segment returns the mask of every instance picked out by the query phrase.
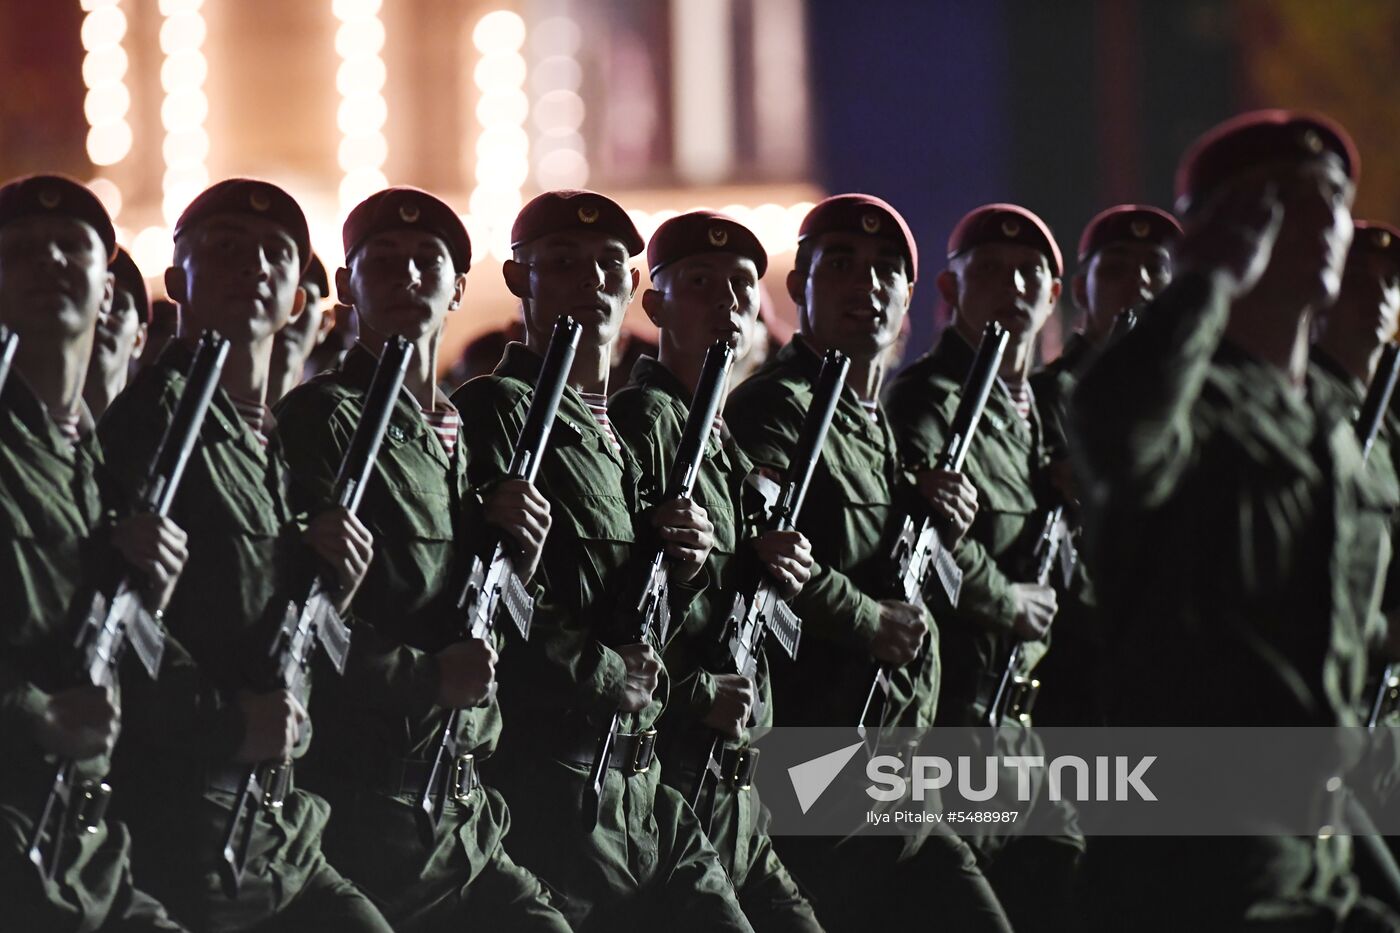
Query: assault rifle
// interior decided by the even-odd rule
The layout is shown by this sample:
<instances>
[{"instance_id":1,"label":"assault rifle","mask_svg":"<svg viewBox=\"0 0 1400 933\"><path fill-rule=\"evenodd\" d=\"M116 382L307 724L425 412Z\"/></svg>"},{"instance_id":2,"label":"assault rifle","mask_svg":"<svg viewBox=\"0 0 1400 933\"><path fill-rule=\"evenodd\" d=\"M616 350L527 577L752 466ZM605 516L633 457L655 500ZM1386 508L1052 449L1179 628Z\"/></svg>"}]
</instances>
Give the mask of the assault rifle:
<instances>
[{"instance_id":1,"label":"assault rifle","mask_svg":"<svg viewBox=\"0 0 1400 933\"><path fill-rule=\"evenodd\" d=\"M1362 446L1363 460L1369 456L1392 397L1400 370L1400 344L1391 342L1386 344L1375 374L1371 381L1356 424L1357 437ZM1374 730L1380 722L1389 717L1400 704L1400 674L1394 662L1385 664L1367 719L1367 729Z\"/></svg>"},{"instance_id":2,"label":"assault rifle","mask_svg":"<svg viewBox=\"0 0 1400 933\"><path fill-rule=\"evenodd\" d=\"M18 334L0 324L0 392L3 392L4 386L18 346Z\"/></svg>"}]
</instances>

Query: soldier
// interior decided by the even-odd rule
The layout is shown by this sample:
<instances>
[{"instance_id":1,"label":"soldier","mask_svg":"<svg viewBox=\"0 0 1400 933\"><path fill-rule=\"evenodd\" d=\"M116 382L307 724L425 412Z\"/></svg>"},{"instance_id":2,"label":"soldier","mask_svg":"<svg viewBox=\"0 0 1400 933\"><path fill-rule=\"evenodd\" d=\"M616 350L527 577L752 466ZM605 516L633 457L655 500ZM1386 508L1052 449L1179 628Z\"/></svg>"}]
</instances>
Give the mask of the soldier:
<instances>
[{"instance_id":1,"label":"soldier","mask_svg":"<svg viewBox=\"0 0 1400 933\"><path fill-rule=\"evenodd\" d=\"M324 842L331 860L374 898L402 931L490 928L562 931L569 929L532 874L515 864L502 845L510 820L501 793L481 784L474 769L493 752L502 724L494 684L497 641L458 640L465 621L456 606L471 554L481 550L482 521L492 521L518 543L526 576L536 562L549 524L549 504L525 480L508 480L490 490L484 508L468 481L458 413L434 382L444 321L461 303L472 247L461 221L446 203L417 188L397 187L373 194L349 213L342 232L348 264L336 274L338 294L359 316L361 338L337 368L292 391L277 408L278 430L295 478L309 505L319 506L331 497L338 467L360 417L378 358L390 336L401 335L414 344L414 355L360 512L375 534L377 556L353 604L357 626L345 678L318 687L318 735L307 780L332 803L334 816ZM449 799L432 848L424 847L414 820L449 709L461 709L462 799Z\"/></svg>"},{"instance_id":2,"label":"soldier","mask_svg":"<svg viewBox=\"0 0 1400 933\"><path fill-rule=\"evenodd\" d=\"M149 320L149 299L144 280L129 253L117 246L117 254L110 267L114 277L114 296L111 310L99 315L95 340L84 389L84 399L95 421L100 419L112 401L126 386L133 362L139 359L146 343Z\"/></svg>"},{"instance_id":3,"label":"soldier","mask_svg":"<svg viewBox=\"0 0 1400 933\"><path fill-rule=\"evenodd\" d=\"M1078 500L1070 465L1068 431L1069 396L1080 374L1094 354L1103 348L1123 312L1138 310L1171 281L1171 248L1180 235L1180 225L1169 213L1148 205L1114 206L1096 215L1083 230L1078 249L1079 272L1071 279L1073 300L1084 314L1083 326L1069 340L1060 356L1031 376L1029 380L1042 427L1052 483L1073 509ZM1055 650L1047 654L1038 670L1045 684L1036 706L1036 722L1041 725L1101 724L1104 720L1102 691L1103 635L1089 587L1080 586L1067 593L1056 614Z\"/></svg>"},{"instance_id":4,"label":"soldier","mask_svg":"<svg viewBox=\"0 0 1400 933\"><path fill-rule=\"evenodd\" d=\"M147 324L146 340L142 355L141 369L159 358L167 343L180 334L180 313L179 306L167 298L161 298L150 302L150 318Z\"/></svg>"},{"instance_id":5,"label":"soldier","mask_svg":"<svg viewBox=\"0 0 1400 933\"><path fill-rule=\"evenodd\" d=\"M324 314L323 302L329 295L329 285L326 270L320 258L313 254L308 268L299 285L305 294L305 304L303 312L278 331L275 338L269 378L268 407L275 407L278 401L304 380L313 352L326 338L336 321L334 314Z\"/></svg>"},{"instance_id":6,"label":"soldier","mask_svg":"<svg viewBox=\"0 0 1400 933\"><path fill-rule=\"evenodd\" d=\"M769 728L773 721L771 691L762 655L756 685L743 675L715 672L715 650L739 577L740 549L752 549L791 599L811 573L811 546L800 532L771 530L754 537L755 495L745 484L753 468L719 416L696 484L695 499L714 523L715 543L706 569L710 582L665 651L665 663L672 682L669 705L659 725L666 761L661 779L689 798L716 731L727 737L722 762L726 770L715 791L714 817L707 832L736 888L746 916L757 930L821 930L814 913L779 859L765 830L766 814L752 783L758 752L748 748L748 724ZM659 358L641 357L633 367L630 383L610 400L609 414L620 437L640 462L646 482L663 485L679 444L706 352L719 339L727 340L741 356L756 330L759 302L758 283L767 266L767 254L753 233L729 217L701 210L670 219L657 228L646 251L653 287L642 294L643 309L659 331Z\"/></svg>"},{"instance_id":7,"label":"soldier","mask_svg":"<svg viewBox=\"0 0 1400 933\"><path fill-rule=\"evenodd\" d=\"M59 176L31 176L0 187L0 322L19 336L17 355L0 396L0 588L5 605L0 626L0 744L6 764L0 771L0 825L6 842L0 853L0 890L5 890L5 925L21 930L180 931L155 901L132 886L126 827L112 820L99 821L89 833L73 827L53 881L42 881L26 854L59 758L78 759L78 777L85 781L104 777L120 724L118 696L101 688L71 685L76 659L72 646L81 611L112 560L107 544L148 580L144 601L153 612L164 607L187 556L185 533L170 520L137 514L109 526L106 509L120 504L106 474L82 391L98 317L111 311L114 287L107 263L116 250L112 225L98 198L78 183Z\"/></svg>"},{"instance_id":8,"label":"soldier","mask_svg":"<svg viewBox=\"0 0 1400 933\"><path fill-rule=\"evenodd\" d=\"M1186 220L1173 282L1145 311L1137 328L1088 369L1076 391L1072 415L1085 482L1086 549L1104 610L1115 622L1114 722L1131 725L1354 725L1366 661L1361 627L1376 594L1344 569L1363 556L1356 553L1361 462L1348 399L1340 398L1306 363L1312 319L1337 296L1353 226L1350 210L1358 168L1356 149L1343 128L1323 117L1275 109L1238 116L1206 133L1184 156L1177 176L1178 212ZM1400 929L1395 920L1356 898L1349 837L1096 838L1089 866L1095 930ZM1333 823L1342 803L1330 780L1340 762L1309 761L1317 770L1314 804L1322 822Z\"/></svg>"},{"instance_id":9,"label":"soldier","mask_svg":"<svg viewBox=\"0 0 1400 933\"><path fill-rule=\"evenodd\" d=\"M970 444L965 473L978 490L979 516L954 552L964 576L958 606L944 609L940 645L944 682L939 711L939 724L968 726L986 723L1013 646L1021 642L1021 674L1027 674L1044 654L1046 634L1059 604L1054 587L1035 579L1035 550L1050 511L1060 502L1050 489L1043 431L1027 379L1037 334L1052 312L1061 289L1062 257L1051 231L1034 213L1013 204L991 204L973 210L957 224L947 244L948 267L937 278L939 290L953 317L936 346L893 380L888 395L890 418L905 463L935 464L945 443L981 333L990 321L1004 325L1010 337L980 428ZM1064 930L1070 923L1072 880L1084 843L1065 804L1049 804L1041 784L1035 802L1022 815L1039 823L1038 834L1018 837L973 831L967 836L990 869L987 873L1016 929ZM1013 733L1006 741L1032 755L1034 742ZM924 469L917 478L927 495L930 477Z\"/></svg>"},{"instance_id":10,"label":"soldier","mask_svg":"<svg viewBox=\"0 0 1400 933\"><path fill-rule=\"evenodd\" d=\"M511 725L500 746L498 773L517 825L516 857L564 897L561 908L579 929L640 928L653 920L698 930L748 929L721 864L680 795L660 782L654 754L654 724L663 705L653 695L665 671L650 644L616 644L614 599L629 577L639 533L658 534L668 556L673 617L681 619L699 587L693 586L714 540L704 509L683 498L655 505L642 494L638 464L618 442L605 410L612 345L640 276L627 262L645 246L630 219L617 203L592 191L566 190L543 193L524 207L512 227L513 258L504 264L505 283L522 302L526 344L511 343L494 374L468 382L451 399L463 416L471 476L478 487L494 483L506 470L554 324L565 313L579 322L583 333L537 483L550 502L555 523L538 568L543 593L529 641L507 657L501 679L502 705ZM625 714L606 771L596 829L584 830L584 793L599 735L615 709Z\"/></svg>"},{"instance_id":11,"label":"soldier","mask_svg":"<svg viewBox=\"0 0 1400 933\"><path fill-rule=\"evenodd\" d=\"M856 726L878 663L893 667L891 700L884 725L925 726L933 723L939 699L938 633L924 608L890 598L890 546L914 493L897 457L890 425L878 401L887 351L898 335L918 273L915 241L903 218L886 201L860 193L829 197L811 210L802 223L795 269L787 277L788 292L799 308L799 333L733 395L731 409L746 413L730 425L745 454L760 468L781 476L796 445L823 351L836 348L850 357L851 365L798 525L811 540L814 562L811 578L791 606L803 621L802 657L795 665L773 657L773 691L780 725ZM1008 930L1007 921L966 845L940 826L932 835L905 838L855 836L836 844L819 837L786 837L775 840L784 861L812 895L822 922L834 929L867 929L873 915L913 924L927 922L931 903L957 929ZM950 543L967 530L977 509L977 495L965 478L951 472L931 476L935 511Z\"/></svg>"},{"instance_id":12,"label":"soldier","mask_svg":"<svg viewBox=\"0 0 1400 933\"><path fill-rule=\"evenodd\" d=\"M288 500L286 467L264 402L273 335L304 306L298 283L310 252L306 221L296 201L275 185L251 179L227 179L203 191L183 212L174 228L174 261L164 278L169 293L183 308L185 339L174 341L110 408L100 428L105 451L116 473L130 489L171 416L191 357L190 341L204 329L216 330L230 341L229 356L172 511L190 532L190 563L166 615L169 637L160 681L128 702L127 799L122 803L141 841L136 852L137 874L159 890L175 916L198 930L292 929L320 923L323 928L382 931L389 927L365 896L326 862L318 843L329 812L324 800L296 787L258 810L239 896L230 898L221 887L218 869L231 809L252 765L303 755L311 733L302 695L250 687L267 677L272 636L283 618L294 578L318 558L339 588L336 605L344 612L371 559L373 537L355 517L341 507L322 511L302 530Z\"/></svg>"}]
</instances>

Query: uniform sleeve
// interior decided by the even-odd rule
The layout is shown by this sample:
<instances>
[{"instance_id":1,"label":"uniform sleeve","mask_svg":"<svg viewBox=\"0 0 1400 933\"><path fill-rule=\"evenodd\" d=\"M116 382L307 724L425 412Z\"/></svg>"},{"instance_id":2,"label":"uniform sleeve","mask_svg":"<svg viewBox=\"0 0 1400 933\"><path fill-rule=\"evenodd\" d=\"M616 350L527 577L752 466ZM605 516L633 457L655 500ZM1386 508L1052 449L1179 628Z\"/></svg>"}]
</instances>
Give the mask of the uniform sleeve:
<instances>
[{"instance_id":1,"label":"uniform sleeve","mask_svg":"<svg viewBox=\"0 0 1400 933\"><path fill-rule=\"evenodd\" d=\"M863 592L842 572L820 561L814 561L811 577L790 607L803 621L803 635L843 644L855 650L866 651L879 629L879 602ZM758 469L782 476L789 467L791 452L795 449L805 416L805 408L790 392L753 392L742 395L740 404L732 407L746 411L750 416L732 421L730 428L736 441Z\"/></svg>"},{"instance_id":2,"label":"uniform sleeve","mask_svg":"<svg viewBox=\"0 0 1400 933\"><path fill-rule=\"evenodd\" d=\"M171 629L178 629L179 619L171 619L158 679L153 682L142 673L124 680L123 729L144 743L219 762L230 760L243 741L244 727L241 709L218 689ZM129 500L139 487L177 401L172 393L150 391L153 383L146 383L143 390L117 399L98 427L106 463L123 496Z\"/></svg>"},{"instance_id":3,"label":"uniform sleeve","mask_svg":"<svg viewBox=\"0 0 1400 933\"><path fill-rule=\"evenodd\" d=\"M607 646L575 615L551 595L564 581L550 578L568 572L550 565L548 540L537 576L539 593L528 643L514 652L522 669L517 675L540 695L558 697L561 705L604 717L616 709L623 697L626 669L621 656ZM492 379L478 379L459 390L451 399L463 417L463 436L469 452L469 479L477 489L487 489L507 474L515 440L524 424L525 402L499 390ZM556 520L550 538L561 533Z\"/></svg>"},{"instance_id":4,"label":"uniform sleeve","mask_svg":"<svg viewBox=\"0 0 1400 933\"><path fill-rule=\"evenodd\" d=\"M1073 448L1082 468L1099 488L1111 488L1118 505L1149 509L1161 505L1171 494L1192 456L1194 446L1189 415L1203 388L1211 360L1228 322L1229 306L1223 286L1215 276L1191 272L1175 280L1146 308L1137 326L1088 367L1071 401L1071 429L1075 435Z\"/></svg>"},{"instance_id":5,"label":"uniform sleeve","mask_svg":"<svg viewBox=\"0 0 1400 933\"><path fill-rule=\"evenodd\" d=\"M37 749L33 739L35 725L43 715L49 695L30 681L6 659L0 657L0 745L6 761L14 761L32 757Z\"/></svg>"},{"instance_id":6,"label":"uniform sleeve","mask_svg":"<svg viewBox=\"0 0 1400 933\"><path fill-rule=\"evenodd\" d=\"M351 646L343 676L343 688L368 708L385 710L420 720L435 708L441 679L436 657L381 632L369 621L360 620L352 603L350 616L346 620L352 631ZM290 403L279 409L277 431L293 480L294 497L297 508L314 514L331 501L342 458L356 428L344 405L327 414L314 405L299 405L289 396ZM392 542L376 542L374 547L392 546Z\"/></svg>"}]
</instances>

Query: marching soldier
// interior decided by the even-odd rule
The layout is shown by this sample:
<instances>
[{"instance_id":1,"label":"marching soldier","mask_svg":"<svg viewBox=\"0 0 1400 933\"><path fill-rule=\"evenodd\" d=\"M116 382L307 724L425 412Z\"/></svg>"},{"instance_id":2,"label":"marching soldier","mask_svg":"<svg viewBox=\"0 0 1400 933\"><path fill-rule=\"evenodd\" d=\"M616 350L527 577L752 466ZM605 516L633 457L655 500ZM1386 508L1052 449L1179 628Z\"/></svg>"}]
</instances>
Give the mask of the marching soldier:
<instances>
[{"instance_id":1,"label":"marching soldier","mask_svg":"<svg viewBox=\"0 0 1400 933\"><path fill-rule=\"evenodd\" d=\"M1187 231L1178 250L1174 282L1146 309L1138 326L1086 371L1072 402L1080 463L1085 469L1086 543L1102 605L1115 624L1114 722L1132 725L1355 725L1366 663L1362 626L1377 598L1376 586L1339 569L1373 558L1356 552L1362 463L1348 401L1307 366L1312 318L1336 298L1354 226L1350 211L1359 164L1354 146L1343 128L1323 117L1274 109L1243 115L1214 128L1190 148L1177 174L1178 203ZM1396 919L1356 896L1349 836L1096 839L1089 866L1095 930L1400 929ZM1339 819L1341 760L1318 760L1313 806L1321 825Z\"/></svg>"},{"instance_id":2,"label":"marching soldier","mask_svg":"<svg viewBox=\"0 0 1400 933\"><path fill-rule=\"evenodd\" d=\"M375 536L376 557L354 603L356 628L345 678L319 685L314 713L319 727L308 779L334 807L324 847L335 864L367 891L400 930L454 930L472 927L565 932L569 927L532 874L514 863L503 845L510 819L499 790L482 785L476 769L493 751L502 725L493 676L500 641L459 640L465 621L455 603L484 519L497 524L519 545L526 576L536 562L549 524L549 503L525 480L506 480L490 491L484 508L469 484L459 414L435 383L444 320L460 306L472 249L462 222L448 205L423 190L399 186L372 195L347 215L343 235L347 266L337 273L338 294L360 317L360 340L337 367L290 393L277 408L278 428L294 477L312 506L330 500L339 465L359 420L377 360L390 336L402 336L414 345L412 360L360 511ZM446 712L461 709L459 769L431 849L422 843L415 823Z\"/></svg>"},{"instance_id":3,"label":"marching soldier","mask_svg":"<svg viewBox=\"0 0 1400 933\"><path fill-rule=\"evenodd\" d=\"M612 620L638 548L637 537L648 523L665 544L670 570L672 615L682 619L699 586L694 585L714 541L704 509L683 498L655 505L643 494L637 462L619 443L605 411L611 348L640 277L627 263L645 244L621 206L594 191L564 190L543 193L521 209L512 230L513 258L504 264L505 283L522 302L526 343L511 343L493 374L465 383L451 399L463 416L469 473L477 487L488 487L505 474L555 321L567 313L582 326L582 338L539 473L538 485L551 504L554 523L538 566L542 596L528 643L509 653L501 671L502 706L511 724L496 756L498 784L509 798L517 832L514 855L562 896L563 913L581 930L636 928L663 920L686 930L749 930L719 860L679 793L660 783L655 757L655 722L663 705L654 695L665 672L660 658L649 644L615 644ZM598 804L596 829L585 830L585 797L599 734L614 710L633 728L616 732Z\"/></svg>"},{"instance_id":4,"label":"marching soldier","mask_svg":"<svg viewBox=\"0 0 1400 933\"><path fill-rule=\"evenodd\" d=\"M766 815L752 782L759 753L747 745L749 721L760 727L772 726L773 710L765 660L762 655L756 684L743 675L715 672L715 653L731 599L738 585L739 551L752 548L791 599L811 573L811 546L800 532L773 530L754 536L755 494L746 484L753 467L718 416L696 485L695 499L713 522L715 541L707 567L711 585L699 596L665 653L666 668L672 679L670 703L659 725L667 761L661 778L689 799L705 765L711 737L717 731L726 737L708 834L734 884L746 916L757 930L820 931L816 916L776 854L764 827ZM706 353L716 340L728 340L740 354L756 330L760 280L767 267L767 254L752 231L724 215L702 211L674 217L658 227L646 251L653 287L642 295L643 308L659 331L659 358L641 357L633 367L630 383L610 400L609 414L617 433L641 463L646 482L662 485L678 448Z\"/></svg>"},{"instance_id":5,"label":"marching soldier","mask_svg":"<svg viewBox=\"0 0 1400 933\"><path fill-rule=\"evenodd\" d=\"M99 315L97 329L83 395L94 420L100 420L112 401L126 386L133 362L141 357L147 338L150 304L144 280L127 250L117 247L117 254L110 267L114 277L114 296L111 310Z\"/></svg>"},{"instance_id":6,"label":"marching soldier","mask_svg":"<svg viewBox=\"0 0 1400 933\"><path fill-rule=\"evenodd\" d=\"M252 179L228 179L209 187L186 208L174 227L174 264L166 271L165 287L182 308L185 339L172 342L110 408L100 428L105 451L118 476L130 490L171 417L190 361L192 335L214 329L230 341L229 355L173 510L190 534L190 562L167 612L168 641L160 679L128 702L129 731L122 758L127 796L123 804L138 837L137 875L160 892L174 914L194 929L213 931L279 929L318 924L325 928L384 932L388 926L365 896L326 862L319 841L329 813L325 801L299 788L294 774L288 791L256 812L247 866L236 898L225 893L218 869L231 810L252 766L302 755L312 734L303 696L284 690L256 691L249 686L263 679L273 634L283 618L295 574L314 558L323 561L339 587L337 608L344 612L371 559L373 537L350 512L337 508L320 512L303 531L288 501L286 467L264 402L273 335L304 307L298 283L310 254L306 221L298 204L280 187Z\"/></svg>"},{"instance_id":7,"label":"marching soldier","mask_svg":"<svg viewBox=\"0 0 1400 933\"><path fill-rule=\"evenodd\" d=\"M112 311L114 284L107 263L116 250L112 223L98 199L80 184L60 176L31 176L0 187L0 322L20 337L16 356L0 397L0 590L6 603L0 624L0 744L6 764L0 771L0 825L6 842L0 852L0 889L5 890L5 925L21 930L180 931L157 902L133 887L127 830L117 821L95 819L89 832L69 824L54 879L44 882L26 854L59 758L77 759L79 780L98 780L105 776L120 724L119 696L97 687L73 686L74 636L93 591L112 557L108 544L149 581L144 600L153 612L164 607L187 557L185 533L169 519L138 514L109 526L106 510L120 503L105 473L90 414L81 399L98 318Z\"/></svg>"},{"instance_id":8,"label":"marching soldier","mask_svg":"<svg viewBox=\"0 0 1400 933\"><path fill-rule=\"evenodd\" d=\"M745 454L760 468L781 476L797 442L823 352L836 348L851 358L851 365L798 525L811 541L814 564L810 579L791 605L803 622L802 658L792 665L775 656L772 667L774 700L781 725L857 725L877 664L890 665L892 686L884 725L925 726L933 724L939 702L938 631L924 608L890 597L890 547L904 514L908 481L899 462L888 420L878 400L887 352L898 335L917 276L917 250L907 224L891 205L867 194L845 194L827 198L810 211L800 227L796 267L787 277L788 292L799 307L799 333L732 396L730 410L746 413L730 426ZM932 834L904 838L855 836L835 844L826 839L789 837L776 840L785 863L813 895L818 914L831 929L867 929L872 914L913 924L926 922L930 903L957 929L1008 930L1007 920L967 846L940 826ZM950 542L967 530L977 509L977 494L960 474L940 473L929 477L934 509Z\"/></svg>"},{"instance_id":9,"label":"marching soldier","mask_svg":"<svg viewBox=\"0 0 1400 933\"><path fill-rule=\"evenodd\" d=\"M983 416L984 424L971 441L965 469L978 494L978 517L953 552L964 575L957 607L943 608L940 647L944 678L939 723L963 726L986 724L1013 647L1021 642L1021 675L1027 675L1045 652L1045 639L1059 602L1054 587L1035 578L1036 548L1048 516L1059 502L1051 493L1043 431L1027 379L1036 337L1059 297L1063 267L1059 248L1046 224L1032 212L1012 204L991 204L973 210L956 225L947 245L948 266L936 281L953 319L935 347L894 379L888 394L890 418L906 464L935 464L946 442L980 335L990 321L1005 326L1010 339ZM1084 845L1070 810L1047 800L1043 783L1025 818L1038 820L1040 833L1016 837L972 831L969 835L1016 930L1064 930L1071 922L1073 878ZM1012 735L1012 745L1034 745L1027 737ZM931 477L925 468L917 478L926 490Z\"/></svg>"},{"instance_id":10,"label":"marching soldier","mask_svg":"<svg viewBox=\"0 0 1400 933\"><path fill-rule=\"evenodd\" d=\"M300 286L305 295L304 310L276 333L269 377L267 406L275 407L278 401L303 381L308 362L316 349L325 339L335 324L335 315L326 313L322 303L329 297L329 285L327 273L321 259L313 253L307 270L302 278Z\"/></svg>"},{"instance_id":11,"label":"marching soldier","mask_svg":"<svg viewBox=\"0 0 1400 933\"><path fill-rule=\"evenodd\" d=\"M1078 249L1078 272L1071 281L1073 299L1084 315L1083 327L1070 338L1060 356L1030 377L1029 381L1042 426L1052 482L1071 508L1077 503L1069 454L1069 399L1077 379L1092 357L1103 349L1125 312L1137 312L1171 281L1171 249L1180 234L1180 225L1170 214L1150 205L1115 205L1095 216L1082 232ZM1104 721L1102 689L1103 635L1089 586L1080 586L1065 594L1056 614L1055 651L1047 653L1038 669L1045 685L1036 706L1036 722L1041 725L1098 725Z\"/></svg>"}]
</instances>

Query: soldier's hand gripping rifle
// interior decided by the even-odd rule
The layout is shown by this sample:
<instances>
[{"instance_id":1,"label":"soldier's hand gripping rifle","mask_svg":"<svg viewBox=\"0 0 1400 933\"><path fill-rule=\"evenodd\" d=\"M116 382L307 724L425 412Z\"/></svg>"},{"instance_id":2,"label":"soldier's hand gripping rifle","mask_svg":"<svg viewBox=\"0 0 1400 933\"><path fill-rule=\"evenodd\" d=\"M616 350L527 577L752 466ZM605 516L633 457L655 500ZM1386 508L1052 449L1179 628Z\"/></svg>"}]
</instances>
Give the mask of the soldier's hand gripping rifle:
<instances>
[{"instance_id":1,"label":"soldier's hand gripping rifle","mask_svg":"<svg viewBox=\"0 0 1400 933\"><path fill-rule=\"evenodd\" d=\"M921 606L932 578L937 578L951 606L957 605L962 575L948 548L942 543L929 510L921 509L919 518L906 514L892 551L890 564L893 569L893 589L904 602ZM936 465L939 470L960 472L994 384L1010 335L997 321L986 326L964 385L946 442ZM879 716L875 723L877 728L886 725L892 684L893 666L882 663L877 667L857 726L863 736L877 697L880 701Z\"/></svg>"},{"instance_id":2,"label":"soldier's hand gripping rifle","mask_svg":"<svg viewBox=\"0 0 1400 933\"><path fill-rule=\"evenodd\" d=\"M500 532L492 530L485 549L472 557L464 586L456 604L463 623L459 638L490 641L502 612L508 615L523 638L528 638L534 605L518 572L512 550ZM573 363L582 328L574 319L565 315L557 320L539 377L505 478L534 482ZM424 845L431 848L450 796L461 801L471 790L476 776L471 756L457 746L461 711L454 709L446 713L433 762L423 788L415 815Z\"/></svg>"},{"instance_id":3,"label":"soldier's hand gripping rifle","mask_svg":"<svg viewBox=\"0 0 1400 933\"><path fill-rule=\"evenodd\" d=\"M1390 404L1400 370L1400 344L1391 341L1385 346L1375 374L1371 381L1356 424L1357 437L1362 446L1363 460L1368 457ZM1400 674L1395 663L1386 663L1367 718L1367 728L1373 730L1400 705Z\"/></svg>"},{"instance_id":4,"label":"soldier's hand gripping rifle","mask_svg":"<svg viewBox=\"0 0 1400 933\"><path fill-rule=\"evenodd\" d=\"M326 569L312 565L296 585L268 651L268 677L260 686L268 690L287 690L295 696L302 692L316 648L319 644L337 673L343 673L350 645L350 632L336 609L337 588ZM360 417L340 465L334 485L334 505L355 513L359 506L412 355L412 344L398 335L387 342L378 363ZM258 813L262 807L280 808L288 791L292 769L291 760L263 762L249 767L228 820L219 871L227 896L237 897Z\"/></svg>"},{"instance_id":5,"label":"soldier's hand gripping rifle","mask_svg":"<svg viewBox=\"0 0 1400 933\"><path fill-rule=\"evenodd\" d=\"M790 660L796 660L802 622L779 594L776 581L752 554L740 572L741 585L734 594L720 637L722 656L718 667L723 673L739 674L753 682L757 673L758 661L766 633L770 633ZM849 369L849 357L830 349L825 354L785 480L769 515L770 530L786 531L795 529L805 496L816 467ZM719 733L711 733L689 800L705 828L709 826L715 802L714 788L723 777L721 763L724 738Z\"/></svg>"},{"instance_id":6,"label":"soldier's hand gripping rifle","mask_svg":"<svg viewBox=\"0 0 1400 933\"><path fill-rule=\"evenodd\" d=\"M164 633L158 620L147 611L140 594L141 580L127 567L120 567L94 595L75 639L78 660L77 683L101 687L116 686L118 665L129 644L149 677L157 677L164 648ZM229 349L228 341L208 330L199 339L180 399L159 443L132 507L134 512L167 516L214 393ZM60 762L31 839L28 856L46 881L53 881L69 831L97 832L112 789L102 780L78 781L76 761L70 759Z\"/></svg>"},{"instance_id":7,"label":"soldier's hand gripping rifle","mask_svg":"<svg viewBox=\"0 0 1400 933\"><path fill-rule=\"evenodd\" d=\"M723 400L725 384L735 355L726 340L719 340L707 351L695 393L672 466L662 494L661 503L691 496L703 461L704 451ZM670 619L669 604L668 568L665 561L665 544L659 540L650 548L637 547L635 560L628 569L630 576L618 604L616 629L620 636L615 645L650 644L659 652L666 644ZM613 752L613 744L622 713L614 709L599 735L583 796L581 815L585 829L590 832L596 827L606 778Z\"/></svg>"},{"instance_id":8,"label":"soldier's hand gripping rifle","mask_svg":"<svg viewBox=\"0 0 1400 933\"><path fill-rule=\"evenodd\" d=\"M4 386L18 346L18 334L0 324L0 392L3 392Z\"/></svg>"},{"instance_id":9,"label":"soldier's hand gripping rifle","mask_svg":"<svg viewBox=\"0 0 1400 933\"><path fill-rule=\"evenodd\" d=\"M1020 675L1018 669L1021 660L1023 642L1018 640L1013 646L998 682L997 689L987 709L987 725L997 728L1009 717L1023 725L1027 725L1040 685L1038 680ZM1062 549L1070 546L1069 539L1071 532L1065 517L1065 510L1063 505L1052 508L1047 514L1036 545L1035 582L1042 586L1048 585Z\"/></svg>"}]
</instances>

